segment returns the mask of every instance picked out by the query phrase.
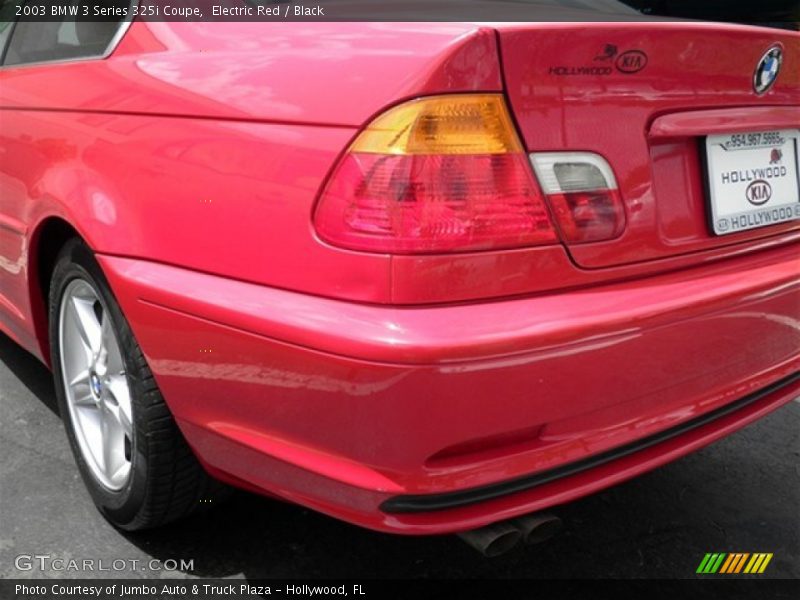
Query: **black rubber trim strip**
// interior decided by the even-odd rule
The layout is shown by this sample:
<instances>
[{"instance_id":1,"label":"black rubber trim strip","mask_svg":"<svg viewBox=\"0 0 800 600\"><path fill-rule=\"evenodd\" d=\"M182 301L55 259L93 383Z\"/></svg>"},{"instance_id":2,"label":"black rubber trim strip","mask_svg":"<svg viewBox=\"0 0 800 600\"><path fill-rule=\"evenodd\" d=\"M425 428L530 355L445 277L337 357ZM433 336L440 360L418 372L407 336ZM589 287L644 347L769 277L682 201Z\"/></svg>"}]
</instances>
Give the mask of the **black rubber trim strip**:
<instances>
[{"instance_id":1,"label":"black rubber trim strip","mask_svg":"<svg viewBox=\"0 0 800 600\"><path fill-rule=\"evenodd\" d=\"M439 494L411 495L396 496L383 502L380 507L383 512L393 514L430 512L457 508L528 490L605 464L648 448L676 437L703 426L746 407L800 380L800 371L789 376L738 400L671 428L639 440L590 457L542 472L503 482L486 486Z\"/></svg>"}]
</instances>

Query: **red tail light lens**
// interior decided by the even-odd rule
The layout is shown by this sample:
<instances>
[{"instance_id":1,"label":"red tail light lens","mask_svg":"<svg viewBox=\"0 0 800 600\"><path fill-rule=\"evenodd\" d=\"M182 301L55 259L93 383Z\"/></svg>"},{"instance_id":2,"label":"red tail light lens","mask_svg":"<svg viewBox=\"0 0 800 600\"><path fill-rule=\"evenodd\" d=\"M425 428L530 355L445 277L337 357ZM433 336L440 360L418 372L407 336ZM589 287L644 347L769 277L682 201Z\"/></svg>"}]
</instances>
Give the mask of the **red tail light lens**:
<instances>
[{"instance_id":1,"label":"red tail light lens","mask_svg":"<svg viewBox=\"0 0 800 600\"><path fill-rule=\"evenodd\" d=\"M553 243L556 238L543 197L533 177L529 162L516 135L502 97L498 95L450 95L414 101L395 108L373 122L356 140L335 170L318 204L314 221L319 235L331 244L357 250L392 253L424 253L494 249Z\"/></svg>"},{"instance_id":2,"label":"red tail light lens","mask_svg":"<svg viewBox=\"0 0 800 600\"><path fill-rule=\"evenodd\" d=\"M584 242L608 240L618 237L622 232L625 222L624 212L617 190L599 190L591 191L556 194L548 196L554 216L559 225L563 238L569 242Z\"/></svg>"},{"instance_id":3,"label":"red tail light lens","mask_svg":"<svg viewBox=\"0 0 800 600\"><path fill-rule=\"evenodd\" d=\"M612 170L606 161L598 155L590 153L543 153L532 155L533 165L540 183L546 195L562 237L566 242L579 243L611 240L622 234L626 223L624 208Z\"/></svg>"},{"instance_id":4,"label":"red tail light lens","mask_svg":"<svg viewBox=\"0 0 800 600\"><path fill-rule=\"evenodd\" d=\"M322 237L334 244L358 250L405 253L474 250L528 245L556 241L544 204L530 175L526 157L522 154L438 155L388 156L374 154L352 153L344 158L326 191L316 216L317 230Z\"/></svg>"}]
</instances>

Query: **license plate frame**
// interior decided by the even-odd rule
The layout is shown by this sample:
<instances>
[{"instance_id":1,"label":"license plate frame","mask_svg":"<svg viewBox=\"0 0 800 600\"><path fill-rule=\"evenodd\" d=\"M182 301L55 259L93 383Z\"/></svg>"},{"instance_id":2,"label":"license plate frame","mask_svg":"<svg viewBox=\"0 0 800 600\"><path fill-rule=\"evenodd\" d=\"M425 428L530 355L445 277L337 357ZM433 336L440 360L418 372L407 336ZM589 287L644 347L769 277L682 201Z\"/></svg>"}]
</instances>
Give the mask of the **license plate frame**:
<instances>
[{"instance_id":1,"label":"license plate frame","mask_svg":"<svg viewBox=\"0 0 800 600\"><path fill-rule=\"evenodd\" d=\"M710 228L714 235L723 236L767 227L800 219L800 158L798 153L800 136L800 130L784 129L768 131L707 135L704 140L704 174L707 192L706 207Z\"/></svg>"}]
</instances>

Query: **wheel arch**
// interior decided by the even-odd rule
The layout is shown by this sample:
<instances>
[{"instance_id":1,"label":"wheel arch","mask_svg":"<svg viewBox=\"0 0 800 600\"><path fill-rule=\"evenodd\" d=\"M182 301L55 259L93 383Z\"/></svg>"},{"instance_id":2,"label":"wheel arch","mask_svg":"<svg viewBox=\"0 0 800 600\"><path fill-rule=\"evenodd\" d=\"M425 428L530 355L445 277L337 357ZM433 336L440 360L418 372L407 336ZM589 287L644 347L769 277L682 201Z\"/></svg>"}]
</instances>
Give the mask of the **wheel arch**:
<instances>
[{"instance_id":1,"label":"wheel arch","mask_svg":"<svg viewBox=\"0 0 800 600\"><path fill-rule=\"evenodd\" d=\"M48 216L40 221L33 230L29 242L28 267L28 288L34 332L39 344L42 358L50 367L50 348L48 332L48 301L50 289L50 281L59 252L70 239L77 238L90 245L87 239L67 220L60 216Z\"/></svg>"}]
</instances>

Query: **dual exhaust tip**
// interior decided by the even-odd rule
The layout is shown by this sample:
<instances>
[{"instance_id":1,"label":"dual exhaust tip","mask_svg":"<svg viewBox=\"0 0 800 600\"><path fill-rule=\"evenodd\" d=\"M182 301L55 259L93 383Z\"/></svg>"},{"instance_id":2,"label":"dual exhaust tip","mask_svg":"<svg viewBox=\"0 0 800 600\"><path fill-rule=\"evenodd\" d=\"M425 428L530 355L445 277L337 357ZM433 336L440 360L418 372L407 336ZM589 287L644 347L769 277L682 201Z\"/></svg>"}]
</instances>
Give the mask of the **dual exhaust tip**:
<instances>
[{"instance_id":1,"label":"dual exhaust tip","mask_svg":"<svg viewBox=\"0 0 800 600\"><path fill-rule=\"evenodd\" d=\"M459 533L458 536L469 545L486 557L495 557L504 554L516 546L521 542L527 545L534 545L545 541L557 533L562 527L562 520L554 515L546 514L531 514L511 520L499 522L477 529Z\"/></svg>"}]
</instances>

